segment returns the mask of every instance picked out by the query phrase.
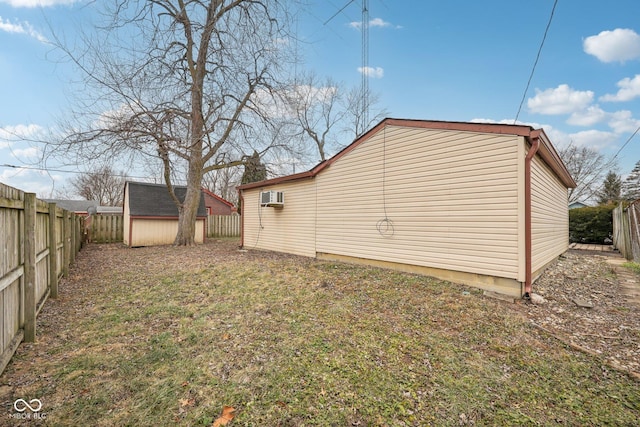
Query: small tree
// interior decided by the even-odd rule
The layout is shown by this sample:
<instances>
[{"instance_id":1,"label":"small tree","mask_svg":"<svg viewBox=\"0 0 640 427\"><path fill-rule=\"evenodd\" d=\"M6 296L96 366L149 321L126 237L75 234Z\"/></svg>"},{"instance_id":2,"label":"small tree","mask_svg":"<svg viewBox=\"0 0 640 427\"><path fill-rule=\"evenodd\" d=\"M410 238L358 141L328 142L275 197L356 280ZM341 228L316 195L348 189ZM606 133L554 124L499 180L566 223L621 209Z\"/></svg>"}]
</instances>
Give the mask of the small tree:
<instances>
[{"instance_id":1,"label":"small tree","mask_svg":"<svg viewBox=\"0 0 640 427\"><path fill-rule=\"evenodd\" d=\"M126 176L124 173L116 174L110 166L103 166L94 172L87 173L77 176L70 181L72 187L75 192L82 197L88 200L98 201L100 205L109 206L122 206L123 200L124 184L126 180Z\"/></svg>"},{"instance_id":2,"label":"small tree","mask_svg":"<svg viewBox=\"0 0 640 427\"><path fill-rule=\"evenodd\" d=\"M260 156L258 152L254 151L252 155L245 160L244 165L244 172L241 180L241 184L246 184L259 181L265 180L267 177L267 170L265 165L261 163ZM238 207L238 213L241 213L242 205L242 200L238 200L237 209Z\"/></svg>"},{"instance_id":3,"label":"small tree","mask_svg":"<svg viewBox=\"0 0 640 427\"><path fill-rule=\"evenodd\" d=\"M568 202L571 203L577 201L590 199L597 195L597 186L605 177L605 173L612 168L613 164L612 160L607 160L604 155L591 148L582 146L577 146L572 142L563 149L559 150L559 154L571 175L577 184L577 187L569 190Z\"/></svg>"},{"instance_id":4,"label":"small tree","mask_svg":"<svg viewBox=\"0 0 640 427\"><path fill-rule=\"evenodd\" d=\"M598 204L609 204L616 203L621 200L622 188L622 181L620 176L613 171L609 171L602 185L602 189L597 192L598 200Z\"/></svg>"},{"instance_id":5,"label":"small tree","mask_svg":"<svg viewBox=\"0 0 640 427\"><path fill-rule=\"evenodd\" d=\"M265 180L267 176L267 171L265 166L261 163L259 153L254 151L252 155L245 161L244 172L241 180L241 184L246 184L259 181Z\"/></svg>"},{"instance_id":6,"label":"small tree","mask_svg":"<svg viewBox=\"0 0 640 427\"><path fill-rule=\"evenodd\" d=\"M640 161L638 161L631 172L627 177L624 182L623 187L623 196L625 200L632 201L636 200L640 198Z\"/></svg>"}]
</instances>

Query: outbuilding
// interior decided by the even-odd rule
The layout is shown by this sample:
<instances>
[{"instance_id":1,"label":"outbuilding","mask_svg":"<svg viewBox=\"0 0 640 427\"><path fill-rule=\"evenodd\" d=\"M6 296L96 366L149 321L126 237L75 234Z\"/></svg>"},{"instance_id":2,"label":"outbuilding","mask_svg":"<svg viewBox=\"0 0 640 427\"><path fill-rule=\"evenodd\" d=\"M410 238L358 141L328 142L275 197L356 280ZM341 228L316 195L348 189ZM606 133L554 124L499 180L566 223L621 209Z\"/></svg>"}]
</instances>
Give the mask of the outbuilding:
<instances>
[{"instance_id":1,"label":"outbuilding","mask_svg":"<svg viewBox=\"0 0 640 427\"><path fill-rule=\"evenodd\" d=\"M176 238L178 227L178 220L179 212L176 204L170 195L166 185L127 181L125 185L124 196L124 227L123 239L125 244L132 247L162 245L172 244ZM202 193L197 213L195 239L195 243L203 243L205 238L207 214ZM178 199L183 201L186 195L186 187L174 186L174 191Z\"/></svg>"},{"instance_id":2,"label":"outbuilding","mask_svg":"<svg viewBox=\"0 0 640 427\"><path fill-rule=\"evenodd\" d=\"M204 196L204 198L207 215L211 216L214 215L218 216L223 215L231 215L237 213L237 208L229 201L219 196L214 193L203 187L201 190Z\"/></svg>"},{"instance_id":3,"label":"outbuilding","mask_svg":"<svg viewBox=\"0 0 640 427\"><path fill-rule=\"evenodd\" d=\"M239 195L243 207L242 246L290 253L319 258L375 265L428 275L516 297L531 295L533 282L547 265L568 249L568 189L576 185L545 132L530 126L398 119L385 119L333 157L308 171L240 186Z\"/></svg>"}]
</instances>

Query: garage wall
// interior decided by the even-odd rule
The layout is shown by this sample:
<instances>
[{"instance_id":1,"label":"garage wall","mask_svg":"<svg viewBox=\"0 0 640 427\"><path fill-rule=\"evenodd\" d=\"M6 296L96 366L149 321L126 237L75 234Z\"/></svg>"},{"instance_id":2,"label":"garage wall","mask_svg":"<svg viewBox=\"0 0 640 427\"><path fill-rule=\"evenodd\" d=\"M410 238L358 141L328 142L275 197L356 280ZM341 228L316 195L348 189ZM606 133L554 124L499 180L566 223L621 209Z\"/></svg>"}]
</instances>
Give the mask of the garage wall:
<instances>
[{"instance_id":1,"label":"garage wall","mask_svg":"<svg viewBox=\"0 0 640 427\"><path fill-rule=\"evenodd\" d=\"M253 248L273 250L307 256L315 257L316 196L315 179L307 179L261 188L250 189L243 192L242 214L243 220L243 246L249 249ZM280 208L270 207L261 207L259 201L260 192L269 190L283 191L285 199L284 207Z\"/></svg>"},{"instance_id":2,"label":"garage wall","mask_svg":"<svg viewBox=\"0 0 640 427\"><path fill-rule=\"evenodd\" d=\"M568 249L569 237L568 192L566 187L543 161L538 155L532 159L531 167L532 223L532 272L537 272L547 264Z\"/></svg>"},{"instance_id":3,"label":"garage wall","mask_svg":"<svg viewBox=\"0 0 640 427\"><path fill-rule=\"evenodd\" d=\"M523 143L522 137L447 130L435 130L388 126L338 160L317 176L318 202L316 248L317 252L424 266L514 279L518 279L518 240L522 219L518 212L519 200L518 173L521 162L518 158L518 145Z\"/></svg>"}]
</instances>

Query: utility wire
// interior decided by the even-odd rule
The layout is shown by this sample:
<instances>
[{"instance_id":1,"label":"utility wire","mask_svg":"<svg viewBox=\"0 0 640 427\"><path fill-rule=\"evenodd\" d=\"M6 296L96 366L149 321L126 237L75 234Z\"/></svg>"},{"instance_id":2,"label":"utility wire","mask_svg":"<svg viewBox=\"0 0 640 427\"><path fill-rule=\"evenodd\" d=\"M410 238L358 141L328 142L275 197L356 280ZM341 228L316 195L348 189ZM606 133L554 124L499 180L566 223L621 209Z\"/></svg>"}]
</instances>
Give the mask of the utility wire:
<instances>
[{"instance_id":1,"label":"utility wire","mask_svg":"<svg viewBox=\"0 0 640 427\"><path fill-rule=\"evenodd\" d=\"M627 140L622 146L616 153L613 157L612 160L613 161L628 144L640 130L640 125L635 131Z\"/></svg>"},{"instance_id":2,"label":"utility wire","mask_svg":"<svg viewBox=\"0 0 640 427\"><path fill-rule=\"evenodd\" d=\"M46 168L27 166L20 166L8 164L0 164L0 167L18 169L35 170L39 171L52 172L66 173L77 174L83 174L85 175L91 172L78 171L74 171L59 169ZM125 178L148 179L155 179L152 177L132 176L124 174L112 174L109 176Z\"/></svg>"},{"instance_id":3,"label":"utility wire","mask_svg":"<svg viewBox=\"0 0 640 427\"><path fill-rule=\"evenodd\" d=\"M515 119L513 124L516 124L518 119L527 94L538 62L550 27L554 14L558 1L559 0L555 0L546 28L544 32L544 35L538 50L537 55L528 80L521 100L518 109Z\"/></svg>"}]
</instances>

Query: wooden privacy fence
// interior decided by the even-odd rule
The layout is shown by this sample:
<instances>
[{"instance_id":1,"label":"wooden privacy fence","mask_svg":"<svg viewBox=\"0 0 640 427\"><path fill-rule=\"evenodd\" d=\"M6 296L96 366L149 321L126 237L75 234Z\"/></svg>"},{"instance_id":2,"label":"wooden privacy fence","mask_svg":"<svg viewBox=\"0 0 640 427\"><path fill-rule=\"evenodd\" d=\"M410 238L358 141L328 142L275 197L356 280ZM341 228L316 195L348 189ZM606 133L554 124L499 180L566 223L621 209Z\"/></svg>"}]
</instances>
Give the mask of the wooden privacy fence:
<instances>
[{"instance_id":1,"label":"wooden privacy fence","mask_svg":"<svg viewBox=\"0 0 640 427\"><path fill-rule=\"evenodd\" d=\"M207 219L207 237L239 237L241 233L241 215L210 215Z\"/></svg>"},{"instance_id":2,"label":"wooden privacy fence","mask_svg":"<svg viewBox=\"0 0 640 427\"><path fill-rule=\"evenodd\" d=\"M123 215L113 214L107 215L100 214L92 215L87 221L88 223L86 228L87 238L88 242L101 243L123 242ZM240 237L241 229L241 219L240 215L211 215L207 217L207 238L228 237Z\"/></svg>"},{"instance_id":3,"label":"wooden privacy fence","mask_svg":"<svg viewBox=\"0 0 640 427\"><path fill-rule=\"evenodd\" d=\"M0 183L0 308L0 374L2 373L21 342L34 342L36 337L36 317L49 296L57 298L59 278L68 274L70 264L74 262L76 253L80 250L83 242L82 219L72 212L56 207L55 203L47 203L37 199L33 193L27 193Z\"/></svg>"},{"instance_id":4,"label":"wooden privacy fence","mask_svg":"<svg viewBox=\"0 0 640 427\"><path fill-rule=\"evenodd\" d=\"M87 228L87 238L88 242L103 243L108 243L123 242L123 215L119 214L98 214L89 216Z\"/></svg>"},{"instance_id":5,"label":"wooden privacy fence","mask_svg":"<svg viewBox=\"0 0 640 427\"><path fill-rule=\"evenodd\" d=\"M613 244L621 253L626 259L640 262L640 200L637 200L625 208L621 204L613 210Z\"/></svg>"}]
</instances>

